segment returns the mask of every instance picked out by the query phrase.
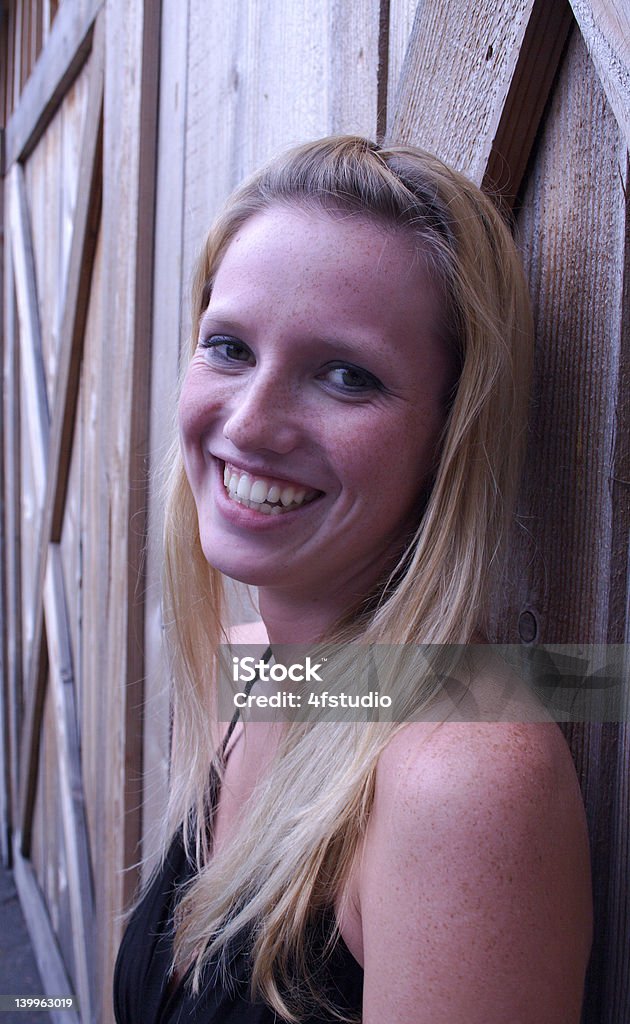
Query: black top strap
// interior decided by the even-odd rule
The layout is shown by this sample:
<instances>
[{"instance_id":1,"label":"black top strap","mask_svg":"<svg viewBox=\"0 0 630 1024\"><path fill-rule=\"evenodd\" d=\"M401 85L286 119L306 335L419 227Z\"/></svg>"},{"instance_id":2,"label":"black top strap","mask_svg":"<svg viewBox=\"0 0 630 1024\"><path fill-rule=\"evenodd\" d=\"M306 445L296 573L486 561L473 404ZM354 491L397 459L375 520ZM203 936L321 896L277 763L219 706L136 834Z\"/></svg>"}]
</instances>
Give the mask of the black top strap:
<instances>
[{"instance_id":1,"label":"black top strap","mask_svg":"<svg viewBox=\"0 0 630 1024\"><path fill-rule=\"evenodd\" d=\"M222 742L220 753L220 762L225 765L225 757L228 744L240 717L240 708L237 708L231 720L227 731ZM247 682L245 686L244 693L248 697L255 683L259 681L259 676L257 672L253 679ZM271 646L268 646L262 656L261 660L266 664L270 661L273 653Z\"/></svg>"}]
</instances>

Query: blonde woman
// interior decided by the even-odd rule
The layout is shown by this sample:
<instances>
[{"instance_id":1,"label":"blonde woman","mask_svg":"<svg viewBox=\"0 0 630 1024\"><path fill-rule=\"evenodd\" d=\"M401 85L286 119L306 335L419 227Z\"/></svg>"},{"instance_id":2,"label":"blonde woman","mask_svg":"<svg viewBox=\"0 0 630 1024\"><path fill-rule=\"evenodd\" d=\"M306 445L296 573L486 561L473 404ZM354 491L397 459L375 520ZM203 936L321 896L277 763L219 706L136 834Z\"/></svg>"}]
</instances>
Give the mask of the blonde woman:
<instances>
[{"instance_id":1,"label":"blonde woman","mask_svg":"<svg viewBox=\"0 0 630 1024\"><path fill-rule=\"evenodd\" d=\"M588 844L578 784L563 738L553 722L450 720L429 678L398 661L388 690L405 689L406 721L266 722L219 724L215 684L230 635L225 624L223 578L257 586L262 621L239 639L264 643L280 665L287 644L342 644L341 652L376 644L407 651L420 644L477 645L486 640L487 605L516 485L524 433L532 344L531 319L524 278L511 237L491 202L466 179L417 148L378 146L359 137L332 137L292 150L256 174L231 197L209 236L198 269L194 298L195 338L178 405L181 454L174 459L166 524L166 606L173 647L174 699L173 784L166 855L131 918L115 971L118 1024L363 1020L375 1024L578 1024L591 929ZM496 666L473 647L470 690L492 687Z\"/></svg>"}]
</instances>

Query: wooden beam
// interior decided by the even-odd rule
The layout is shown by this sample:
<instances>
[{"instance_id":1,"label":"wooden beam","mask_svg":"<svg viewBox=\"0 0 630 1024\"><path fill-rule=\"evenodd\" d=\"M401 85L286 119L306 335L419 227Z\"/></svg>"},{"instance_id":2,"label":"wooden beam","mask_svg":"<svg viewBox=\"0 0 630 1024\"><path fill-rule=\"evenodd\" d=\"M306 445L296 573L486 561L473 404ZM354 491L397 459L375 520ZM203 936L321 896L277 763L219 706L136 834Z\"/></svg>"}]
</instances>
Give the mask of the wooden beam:
<instances>
[{"instance_id":1,"label":"wooden beam","mask_svg":"<svg viewBox=\"0 0 630 1024\"><path fill-rule=\"evenodd\" d=\"M104 126L103 247L108 256L104 275L104 309L103 364L109 371L99 382L99 416L95 435L102 448L102 471L107 487L102 508L103 528L100 549L94 544L93 555L99 566L106 566L107 586L100 595L105 647L103 665L104 764L97 794L104 812L94 824L99 863L97 912L100 916L98 959L102 977L103 1015L110 1001L111 975L122 929L121 914L135 892L141 838L144 669L144 581L143 553L148 477L152 286L155 169L160 23L160 4L146 1L126 8L113 4L107 8ZM106 536L111 521L117 524L116 537ZM126 46L117 45L123 34Z\"/></svg>"},{"instance_id":2,"label":"wooden beam","mask_svg":"<svg viewBox=\"0 0 630 1024\"><path fill-rule=\"evenodd\" d=\"M605 93L624 137L626 145L630 150L630 8L626 0L570 0L572 9Z\"/></svg>"},{"instance_id":3,"label":"wooden beam","mask_svg":"<svg viewBox=\"0 0 630 1024\"><path fill-rule=\"evenodd\" d=\"M59 783L68 876L75 970L82 1020L91 1020L94 912L89 849L82 787L80 749L74 693L74 673L64 583L58 545L50 543L56 511L60 535L68 467L60 461L71 456L63 452L64 441L70 447L75 417L78 381L92 267L100 209L103 76L102 26L98 33L85 128L79 193L77 199L62 331L58 391L51 433L42 361L36 286L22 168L16 163L11 172L12 183L11 202L13 248L28 410L29 431L37 492L43 507L36 599L37 634L32 657L24 755L22 818L24 828L22 854L28 850L36 782L37 756L45 683L45 645L42 606L45 618L59 762Z\"/></svg>"},{"instance_id":4,"label":"wooden beam","mask_svg":"<svg viewBox=\"0 0 630 1024\"><path fill-rule=\"evenodd\" d=\"M12 785L11 712L11 697L10 692L12 672L8 661L7 592L7 541L6 526L7 522L6 489L15 487L15 483L7 479L5 465L5 440L7 429L7 405L2 394L0 398L0 760L1 764L0 799L0 855L3 864L8 865L10 861L10 836L13 825ZM0 309L4 309L6 289L5 270L4 188L0 188ZM3 375L5 364L5 319L0 315L0 365ZM0 9L0 31L3 30L4 11ZM13 305L12 282L11 284L11 305ZM2 146L2 134L0 130L0 151Z\"/></svg>"},{"instance_id":5,"label":"wooden beam","mask_svg":"<svg viewBox=\"0 0 630 1024\"><path fill-rule=\"evenodd\" d=\"M32 461L35 486L39 505L43 504L46 482L46 461L49 444L49 422L48 403L42 353L42 344L34 260L22 165L15 164L10 173L10 200L9 227L11 235L15 285L21 338L20 351L25 383L26 410L32 436Z\"/></svg>"},{"instance_id":6,"label":"wooden beam","mask_svg":"<svg viewBox=\"0 0 630 1024\"><path fill-rule=\"evenodd\" d=\"M100 15L96 27L90 71L89 94L82 142L76 205L60 341L60 350L55 392L55 404L51 426L45 501L43 507L36 579L33 640L29 668L21 773L21 808L20 815L24 854L28 853L37 781L38 741L46 682L47 653L44 634L43 595L48 544L60 540L72 446L83 344L95 250L100 218L102 183L102 124L104 45L104 27Z\"/></svg>"},{"instance_id":7,"label":"wooden beam","mask_svg":"<svg viewBox=\"0 0 630 1024\"><path fill-rule=\"evenodd\" d=\"M39 311L30 226L26 201L23 170L20 164L15 164L10 173L10 211L9 225L14 271L15 289L20 327L20 372L25 378L26 411L31 433L31 449L33 469L38 504L41 509L44 502L47 471L46 463L50 436L47 392L43 362ZM37 636L31 656L31 666L37 665L29 674L25 728L26 743L22 743L20 780L24 780L34 803L40 728L46 686L45 653L43 646L43 613L41 599L34 608L34 613ZM30 817L24 833L26 841L30 842ZM16 375L9 385L14 388L19 381Z\"/></svg>"},{"instance_id":8,"label":"wooden beam","mask_svg":"<svg viewBox=\"0 0 630 1024\"><path fill-rule=\"evenodd\" d=\"M2 397L4 420L2 438L5 474L2 480L5 520L5 545L0 554L5 569L4 628L6 643L6 710L8 718L9 744L9 795L11 806L11 818L14 823L17 815L19 768L18 753L23 654L22 648L21 581L19 552L21 519L20 514L20 456L19 447L20 395L15 383L19 378L18 333L12 258L9 234L5 232L3 249L4 255L3 350L3 392Z\"/></svg>"},{"instance_id":9,"label":"wooden beam","mask_svg":"<svg viewBox=\"0 0 630 1024\"><path fill-rule=\"evenodd\" d=\"M17 105L6 127L6 166L25 159L33 149L53 116L68 88L76 77L90 52L94 22L103 0L75 0L75 2L61 4L46 44L24 88Z\"/></svg>"},{"instance_id":10,"label":"wooden beam","mask_svg":"<svg viewBox=\"0 0 630 1024\"><path fill-rule=\"evenodd\" d=\"M48 994L56 996L74 996L73 988L66 972L63 959L51 926L48 911L31 865L25 860L20 851L21 836L17 832L14 837L14 854L13 863L14 879L26 925L28 930L44 990ZM48 1019L54 1024L80 1024L79 1013L74 1010L56 1010L52 1009L47 1012Z\"/></svg>"},{"instance_id":11,"label":"wooden beam","mask_svg":"<svg viewBox=\"0 0 630 1024\"><path fill-rule=\"evenodd\" d=\"M99 16L96 25L90 71L89 93L78 173L78 192L76 201L63 316L60 335L60 349L55 391L55 400L48 462L49 474L47 497L52 503L51 540L57 542L61 537L63 510L65 504L80 377L80 366L83 354L83 342L88 312L92 274L100 221L102 194L102 155L104 64L104 30L103 17Z\"/></svg>"},{"instance_id":12,"label":"wooden beam","mask_svg":"<svg viewBox=\"0 0 630 1024\"><path fill-rule=\"evenodd\" d=\"M72 939L76 981L81 1010L81 1019L86 1023L92 1020L91 1011L95 943L94 936L95 912L90 863L90 854L83 793L80 744L75 697L74 672L61 557L58 545L52 543L49 547L44 592L44 602L49 649L50 679L54 713L59 774L59 789L68 879L68 889L72 926Z\"/></svg>"},{"instance_id":13,"label":"wooden beam","mask_svg":"<svg viewBox=\"0 0 630 1024\"><path fill-rule=\"evenodd\" d=\"M495 2L483 1L470 10L470 17L462 18L460 4L418 4L395 101L389 115L387 139L396 142L409 142L426 147L480 184L492 175L494 188L511 198L519 185L572 19L566 0L499 0Z\"/></svg>"},{"instance_id":14,"label":"wooden beam","mask_svg":"<svg viewBox=\"0 0 630 1024\"><path fill-rule=\"evenodd\" d=\"M504 207L512 209L522 182L542 117L571 27L574 22L567 0L536 0L519 51L513 74L492 142L487 164L481 184L493 194L499 193Z\"/></svg>"}]
</instances>

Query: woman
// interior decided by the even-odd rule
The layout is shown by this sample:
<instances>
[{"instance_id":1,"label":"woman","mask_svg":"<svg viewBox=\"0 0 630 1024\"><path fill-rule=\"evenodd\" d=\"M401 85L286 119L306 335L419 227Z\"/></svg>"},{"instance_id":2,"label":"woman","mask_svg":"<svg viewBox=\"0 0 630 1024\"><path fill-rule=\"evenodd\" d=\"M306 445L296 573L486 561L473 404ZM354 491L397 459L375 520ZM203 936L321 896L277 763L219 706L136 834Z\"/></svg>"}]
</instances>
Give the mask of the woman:
<instances>
[{"instance_id":1,"label":"woman","mask_svg":"<svg viewBox=\"0 0 630 1024\"><path fill-rule=\"evenodd\" d=\"M258 587L262 623L242 639L268 643L279 662L286 644L420 645L478 644L487 638L488 595L500 580L498 555L514 495L524 434L532 334L526 287L511 237L491 203L471 183L428 155L410 147L381 148L363 139L339 136L295 149L252 177L232 196L207 241L197 274L194 311L198 332L179 401L181 451L172 474L166 526L166 601L173 640L174 704L173 780L167 856L135 912L118 958L116 993L118 1021L326 1021L556 1024L578 1022L591 925L588 849L580 795L568 751L554 723L451 721L431 673L412 672L397 658L384 686L405 692L405 721L219 724L215 684L227 635L222 597L224 575ZM494 689L497 666L473 646L467 665L473 693Z\"/></svg>"}]
</instances>

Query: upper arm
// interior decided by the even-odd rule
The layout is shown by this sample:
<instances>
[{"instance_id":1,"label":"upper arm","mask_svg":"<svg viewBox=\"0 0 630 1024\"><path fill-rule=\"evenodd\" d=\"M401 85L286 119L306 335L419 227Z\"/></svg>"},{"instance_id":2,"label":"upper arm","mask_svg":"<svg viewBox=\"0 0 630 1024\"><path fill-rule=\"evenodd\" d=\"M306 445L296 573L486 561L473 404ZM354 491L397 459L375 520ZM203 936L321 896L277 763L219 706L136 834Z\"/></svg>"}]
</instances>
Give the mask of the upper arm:
<instances>
[{"instance_id":1,"label":"upper arm","mask_svg":"<svg viewBox=\"0 0 630 1024\"><path fill-rule=\"evenodd\" d=\"M590 940L590 881L587 842L577 782L560 734L554 725L475 724L444 724L420 745L427 732L412 726L397 735L382 756L377 773L375 801L361 869L360 896L365 971L364 1024L505 1024L578 1024L584 975Z\"/></svg>"}]
</instances>

